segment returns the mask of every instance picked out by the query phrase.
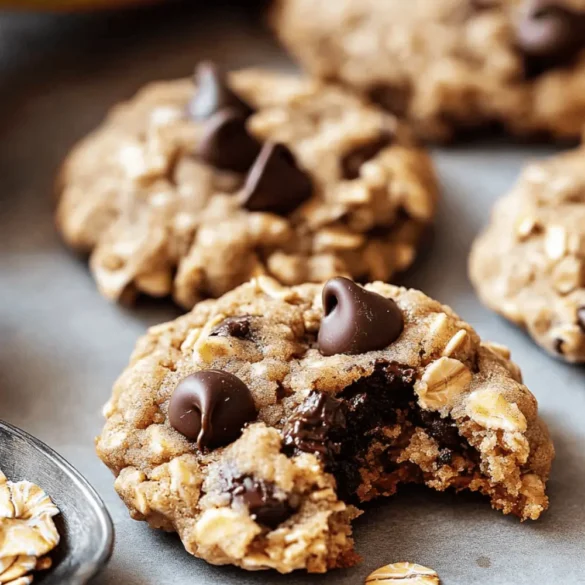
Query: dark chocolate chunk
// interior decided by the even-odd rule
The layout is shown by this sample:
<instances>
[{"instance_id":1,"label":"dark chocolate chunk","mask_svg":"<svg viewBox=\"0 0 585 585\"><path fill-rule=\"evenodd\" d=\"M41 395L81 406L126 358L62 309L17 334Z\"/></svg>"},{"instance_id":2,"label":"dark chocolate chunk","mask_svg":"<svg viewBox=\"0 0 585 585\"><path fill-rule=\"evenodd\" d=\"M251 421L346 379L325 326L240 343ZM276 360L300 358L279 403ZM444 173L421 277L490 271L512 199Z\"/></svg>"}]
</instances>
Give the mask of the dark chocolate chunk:
<instances>
[{"instance_id":1,"label":"dark chocolate chunk","mask_svg":"<svg viewBox=\"0 0 585 585\"><path fill-rule=\"evenodd\" d=\"M234 499L238 499L247 506L250 514L255 516L258 523L265 525L273 529L286 520L294 513L294 509L290 504L286 497L282 498L276 497L276 489L273 484L247 475L229 478L228 483L228 490Z\"/></svg>"},{"instance_id":2,"label":"dark chocolate chunk","mask_svg":"<svg viewBox=\"0 0 585 585\"><path fill-rule=\"evenodd\" d=\"M188 112L193 119L200 120L205 120L224 109L228 108L237 111L240 115L244 119L254 113L254 109L233 92L228 86L223 76L216 65L210 62L203 62L198 65L195 75L195 79L197 90L195 95L188 106Z\"/></svg>"},{"instance_id":3,"label":"dark chocolate chunk","mask_svg":"<svg viewBox=\"0 0 585 585\"><path fill-rule=\"evenodd\" d=\"M406 409L415 399L413 388L415 377L415 370L381 360L377 360L372 375L360 379L345 388L337 397L345 399L349 424L357 435L363 435L364 429L372 430L396 422L396 409Z\"/></svg>"},{"instance_id":4,"label":"dark chocolate chunk","mask_svg":"<svg viewBox=\"0 0 585 585\"><path fill-rule=\"evenodd\" d=\"M285 215L293 211L310 197L312 193L312 184L310 178L297 165L294 157L290 150L282 144L267 142L263 147L258 157L249 172L243 189L240 194L241 205L251 211L262 211Z\"/></svg>"},{"instance_id":5,"label":"dark chocolate chunk","mask_svg":"<svg viewBox=\"0 0 585 585\"><path fill-rule=\"evenodd\" d=\"M276 397L279 402L283 400L283 399L287 397L288 393L286 389L281 382L277 382L276 393Z\"/></svg>"},{"instance_id":6,"label":"dark chocolate chunk","mask_svg":"<svg viewBox=\"0 0 585 585\"><path fill-rule=\"evenodd\" d=\"M358 354L385 348L400 336L404 323L402 313L393 300L367 290L346 278L338 277L328 281L324 286L322 295L324 314L318 336L319 351L326 356L338 354Z\"/></svg>"},{"instance_id":7,"label":"dark chocolate chunk","mask_svg":"<svg viewBox=\"0 0 585 585\"><path fill-rule=\"evenodd\" d=\"M577 323L583 333L585 334L585 306L582 306L577 309Z\"/></svg>"},{"instance_id":8,"label":"dark chocolate chunk","mask_svg":"<svg viewBox=\"0 0 585 585\"><path fill-rule=\"evenodd\" d=\"M326 469L335 476L340 497L348 498L354 495L362 481L359 471L359 455L366 451L369 444L377 436L383 439L383 428L396 422L396 409L406 409L415 402L413 387L416 371L396 364L378 360L371 375L358 380L344 389L336 397L317 391L311 393L285 425L283 432L285 453L309 452L315 454L324 462Z\"/></svg>"},{"instance_id":9,"label":"dark chocolate chunk","mask_svg":"<svg viewBox=\"0 0 585 585\"><path fill-rule=\"evenodd\" d=\"M283 441L285 446L292 447L301 452L305 452L327 457L339 450L331 436L332 431L346 429L346 420L342 401L320 391L313 391L301 405L285 426L283 430Z\"/></svg>"},{"instance_id":10,"label":"dark chocolate chunk","mask_svg":"<svg viewBox=\"0 0 585 585\"><path fill-rule=\"evenodd\" d=\"M388 132L383 134L375 140L355 148L344 156L341 162L341 166L344 178L350 180L355 179L359 177L360 169L363 164L372 159L384 148L391 144L392 140L392 135Z\"/></svg>"},{"instance_id":11,"label":"dark chocolate chunk","mask_svg":"<svg viewBox=\"0 0 585 585\"><path fill-rule=\"evenodd\" d=\"M211 331L210 336L227 337L234 337L240 339L249 339L251 334L250 316L239 316L237 317L230 317L225 319Z\"/></svg>"},{"instance_id":12,"label":"dark chocolate chunk","mask_svg":"<svg viewBox=\"0 0 585 585\"><path fill-rule=\"evenodd\" d=\"M564 352L563 348L564 340L560 338L556 338L554 342L554 347L555 351L559 354L563 356Z\"/></svg>"},{"instance_id":13,"label":"dark chocolate chunk","mask_svg":"<svg viewBox=\"0 0 585 585\"><path fill-rule=\"evenodd\" d=\"M454 454L452 450L448 448L444 448L439 451L439 454L437 458L437 462L441 465L448 465L452 463L453 458Z\"/></svg>"},{"instance_id":14,"label":"dark chocolate chunk","mask_svg":"<svg viewBox=\"0 0 585 585\"><path fill-rule=\"evenodd\" d=\"M429 436L436 440L441 448L445 447L459 452L465 440L460 436L456 425L450 417L442 418L438 413L421 410L418 414L418 419L417 423L421 426Z\"/></svg>"},{"instance_id":15,"label":"dark chocolate chunk","mask_svg":"<svg viewBox=\"0 0 585 585\"><path fill-rule=\"evenodd\" d=\"M257 412L250 390L240 379L229 373L217 370L204 370L188 376L179 382L172 395L169 406L169 422L175 429L189 439L196 441L199 449L216 447L229 444L239 437L246 423L255 420Z\"/></svg>"},{"instance_id":16,"label":"dark chocolate chunk","mask_svg":"<svg viewBox=\"0 0 585 585\"><path fill-rule=\"evenodd\" d=\"M244 173L250 168L256 159L261 149L260 143L247 132L246 121L236 109L225 109L218 112L207 120L197 151L198 156L205 162L217 168Z\"/></svg>"},{"instance_id":17,"label":"dark chocolate chunk","mask_svg":"<svg viewBox=\"0 0 585 585\"><path fill-rule=\"evenodd\" d=\"M551 67L562 63L574 57L581 49L585 48L585 13L574 11L557 0L525 0L519 19L516 24L516 39L518 46L524 55L531 58L544 59L547 65Z\"/></svg>"}]
</instances>

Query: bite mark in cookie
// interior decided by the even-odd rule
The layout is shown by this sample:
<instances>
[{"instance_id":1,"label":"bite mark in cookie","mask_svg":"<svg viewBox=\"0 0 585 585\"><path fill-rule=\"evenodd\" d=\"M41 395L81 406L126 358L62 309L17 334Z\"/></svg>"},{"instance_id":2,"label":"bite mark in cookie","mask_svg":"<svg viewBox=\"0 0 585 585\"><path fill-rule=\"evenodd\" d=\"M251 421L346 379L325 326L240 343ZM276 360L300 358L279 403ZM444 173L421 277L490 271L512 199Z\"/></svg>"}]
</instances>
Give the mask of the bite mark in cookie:
<instances>
[{"instance_id":1,"label":"bite mark in cookie","mask_svg":"<svg viewBox=\"0 0 585 585\"><path fill-rule=\"evenodd\" d=\"M324 324L323 286L310 284L288 288L262 276L215 301L200 302L190 314L152 329L136 348L130 366L121 377L105 410L108 421L97 443L98 454L117 476L116 489L134 516L155 526L178 532L188 552L217 564L234 564L247 569L272 568L284 573L298 569L319 572L356 563L350 526L360 502L394 494L400 484L420 483L441 491L449 488L475 490L489 497L493 507L526 519L536 519L548 506L545 486L554 452L544 424L537 416L537 405L504 347L481 342L474 330L449 309L418 292L377 283L364 286L379 307L394 302L404 322L399 336L361 352L323 355L318 346L319 333ZM174 428L171 414L177 383L210 368L236 378L248 389L257 412L234 421L230 442L202 449Z\"/></svg>"}]
</instances>

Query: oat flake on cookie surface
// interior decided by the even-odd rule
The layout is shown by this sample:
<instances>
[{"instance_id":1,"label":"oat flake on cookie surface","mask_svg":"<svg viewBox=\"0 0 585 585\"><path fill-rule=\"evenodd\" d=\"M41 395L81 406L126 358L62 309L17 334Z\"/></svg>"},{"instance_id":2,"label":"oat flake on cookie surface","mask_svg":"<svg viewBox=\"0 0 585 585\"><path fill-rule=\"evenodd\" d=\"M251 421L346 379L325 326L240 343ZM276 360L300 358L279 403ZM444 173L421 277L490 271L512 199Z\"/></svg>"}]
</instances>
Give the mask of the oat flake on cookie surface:
<instances>
[{"instance_id":1,"label":"oat flake on cookie surface","mask_svg":"<svg viewBox=\"0 0 585 585\"><path fill-rule=\"evenodd\" d=\"M585 363L585 147L580 148L528 165L509 194L496 203L489 225L474 243L469 262L470 276L481 299L486 305L527 330L536 342L554 356L570 362Z\"/></svg>"},{"instance_id":2,"label":"oat flake on cookie surface","mask_svg":"<svg viewBox=\"0 0 585 585\"><path fill-rule=\"evenodd\" d=\"M108 298L130 300L139 293L154 296L172 295L180 305L189 308L204 298L219 296L257 275L268 275L287 285L318 282L342 273L360 281L389 279L412 264L422 237L435 215L437 183L429 156L412 141L407 130L392 115L334 85L262 70L245 70L223 76L212 64L200 64L195 78L152 83L129 101L115 107L101 126L81 142L68 157L59 175L57 223L66 241L73 248L91 254L90 265L101 292Z\"/></svg>"},{"instance_id":3,"label":"oat flake on cookie surface","mask_svg":"<svg viewBox=\"0 0 585 585\"><path fill-rule=\"evenodd\" d=\"M300 568L314 573L353 565L359 560L351 535L351 521L360 514L359 503L394 494L400 484L421 483L437 490L469 490L482 492L495 508L523 519L537 519L549 504L545 489L554 452L545 424L538 417L536 399L522 383L520 372L504 346L481 341L476 332L450 309L419 292L377 282L362 287L345 278L335 278L325 283L287 287L261 276L219 298L198 303L191 312L174 321L153 327L138 343L127 369L120 377L104 410L107 421L96 446L99 456L114 473L116 489L135 519L147 521L152 527L178 532L187 551L214 564L233 564L250 570L271 569L286 573Z\"/></svg>"},{"instance_id":4,"label":"oat flake on cookie surface","mask_svg":"<svg viewBox=\"0 0 585 585\"><path fill-rule=\"evenodd\" d=\"M435 140L449 140L460 134L496 125L513 134L529 136L542 134L558 138L577 138L585 122L585 0L275 0L272 18L273 26L286 46L310 73L325 79L339 81L368 96L410 123L421 137Z\"/></svg>"}]
</instances>

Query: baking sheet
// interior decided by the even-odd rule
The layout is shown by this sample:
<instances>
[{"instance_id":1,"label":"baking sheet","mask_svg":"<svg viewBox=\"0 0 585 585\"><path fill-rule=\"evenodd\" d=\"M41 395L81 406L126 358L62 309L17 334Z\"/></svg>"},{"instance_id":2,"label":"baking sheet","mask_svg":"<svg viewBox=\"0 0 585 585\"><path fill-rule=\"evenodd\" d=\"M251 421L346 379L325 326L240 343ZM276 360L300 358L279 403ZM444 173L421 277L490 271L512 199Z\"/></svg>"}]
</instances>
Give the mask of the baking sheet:
<instances>
[{"instance_id":1,"label":"baking sheet","mask_svg":"<svg viewBox=\"0 0 585 585\"><path fill-rule=\"evenodd\" d=\"M445 585L585 584L585 369L561 364L545 355L521 332L483 308L476 299L466 276L466 255L475 233L485 222L494 199L511 185L526 160L552 153L552 148L519 147L505 142L476 143L434 151L444 193L433 248L405 282L452 306L485 337L508 345L523 370L526 383L538 397L542 416L548 421L558 453L549 487L551 507L539 522L522 523L491 510L485 499L471 495L439 494L423 488L406 488L390 501L374 503L355 526L356 546L365 559L358 568L319 576L249 573L233 568L213 567L184 553L176 536L150 530L146 524L132 521L114 492L112 476L94 455L93 440L102 425L100 410L139 336L149 325L176 317L180 312L168 302L143 302L133 311L110 304L99 296L84 261L71 254L60 243L52 224L50 193L55 170L71 145L96 125L110 105L129 96L147 80L188 75L198 59L211 57L230 67L256 64L292 67L266 34L259 31L247 14L222 6L205 15L199 2L188 7L95 17L46 17L0 13L0 416L41 438L70 460L94 485L108 505L117 529L117 545L110 565L95 582L100 585L311 584L357 585L375 568L393 561L414 561L437 569Z\"/></svg>"}]
</instances>

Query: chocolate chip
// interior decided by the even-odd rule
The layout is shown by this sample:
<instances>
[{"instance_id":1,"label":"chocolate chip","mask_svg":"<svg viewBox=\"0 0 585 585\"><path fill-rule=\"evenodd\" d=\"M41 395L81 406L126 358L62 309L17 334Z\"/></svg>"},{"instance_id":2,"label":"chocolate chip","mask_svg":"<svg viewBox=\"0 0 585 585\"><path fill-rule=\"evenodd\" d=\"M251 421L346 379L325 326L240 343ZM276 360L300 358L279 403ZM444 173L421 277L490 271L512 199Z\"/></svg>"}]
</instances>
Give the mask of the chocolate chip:
<instances>
[{"instance_id":1,"label":"chocolate chip","mask_svg":"<svg viewBox=\"0 0 585 585\"><path fill-rule=\"evenodd\" d=\"M204 126L203 133L197 151L198 156L207 163L221 169L231 170L242 173L248 171L256 159L261 149L260 143L247 132L246 121L237 110L229 108L218 112L208 119Z\"/></svg>"},{"instance_id":2,"label":"chocolate chip","mask_svg":"<svg viewBox=\"0 0 585 585\"><path fill-rule=\"evenodd\" d=\"M521 12L520 18L516 24L516 41L523 54L529 57L549 60L547 65L552 66L575 56L585 45L585 13L576 12L561 4L556 0L526 0Z\"/></svg>"},{"instance_id":3,"label":"chocolate chip","mask_svg":"<svg viewBox=\"0 0 585 585\"><path fill-rule=\"evenodd\" d=\"M416 401L413 389L415 370L378 359L371 375L359 379L334 396L314 390L305 400L285 424L283 431L284 452L290 455L305 452L313 453L323 461L327 470L335 476L339 495L343 498L352 498L362 481L359 471L359 457L366 452L369 444L378 437L383 440L385 426L396 424L397 416L396 409L406 409Z\"/></svg>"},{"instance_id":4,"label":"chocolate chip","mask_svg":"<svg viewBox=\"0 0 585 585\"><path fill-rule=\"evenodd\" d=\"M560 338L556 338L554 341L554 348L557 354L564 355L563 344L564 344L564 340Z\"/></svg>"},{"instance_id":5,"label":"chocolate chip","mask_svg":"<svg viewBox=\"0 0 585 585\"><path fill-rule=\"evenodd\" d=\"M439 454L437 458L437 462L441 465L448 465L452 463L453 458L454 454L452 450L448 448L444 448L439 451Z\"/></svg>"},{"instance_id":6,"label":"chocolate chip","mask_svg":"<svg viewBox=\"0 0 585 585\"><path fill-rule=\"evenodd\" d=\"M312 391L283 428L283 442L286 447L292 447L296 450L326 457L332 456L331 451L337 451L335 444L330 435L332 430L346 428L346 419L343 408L343 402L325 393Z\"/></svg>"},{"instance_id":7,"label":"chocolate chip","mask_svg":"<svg viewBox=\"0 0 585 585\"><path fill-rule=\"evenodd\" d=\"M426 411L419 411L417 424L421 426L429 436L436 440L442 448L445 447L457 451L461 449L463 440L459 433L456 425L450 417L443 418L437 413Z\"/></svg>"},{"instance_id":8,"label":"chocolate chip","mask_svg":"<svg viewBox=\"0 0 585 585\"><path fill-rule=\"evenodd\" d=\"M227 337L234 337L240 339L249 339L251 333L250 318L249 316L242 316L238 317L230 317L225 319L211 331L210 336Z\"/></svg>"},{"instance_id":9,"label":"chocolate chip","mask_svg":"<svg viewBox=\"0 0 585 585\"><path fill-rule=\"evenodd\" d=\"M577 323L583 333L585 334L585 306L582 306L577 309Z\"/></svg>"},{"instance_id":10,"label":"chocolate chip","mask_svg":"<svg viewBox=\"0 0 585 585\"><path fill-rule=\"evenodd\" d=\"M283 400L283 399L287 397L288 393L286 389L281 382L277 382L276 393L276 397L279 402Z\"/></svg>"},{"instance_id":11,"label":"chocolate chip","mask_svg":"<svg viewBox=\"0 0 585 585\"><path fill-rule=\"evenodd\" d=\"M206 119L226 108L236 110L240 115L244 119L254 113L253 108L244 101L229 88L223 76L220 72L217 66L210 62L203 62L196 68L195 80L197 88L196 94L189 104L188 109L190 115L193 119L200 120Z\"/></svg>"},{"instance_id":12,"label":"chocolate chip","mask_svg":"<svg viewBox=\"0 0 585 585\"><path fill-rule=\"evenodd\" d=\"M287 147L282 144L267 142L263 147L258 157L249 172L243 189L240 196L242 206L251 211L262 211L285 215L293 211L312 195L312 185L308 175L299 169L293 155Z\"/></svg>"},{"instance_id":13,"label":"chocolate chip","mask_svg":"<svg viewBox=\"0 0 585 585\"><path fill-rule=\"evenodd\" d=\"M328 281L324 286L322 294L324 314L318 336L319 351L326 356L338 354L358 354L385 348L399 337L403 329L404 323L402 313L394 301L381 295L368 291L346 278L338 277Z\"/></svg>"},{"instance_id":14,"label":"chocolate chip","mask_svg":"<svg viewBox=\"0 0 585 585\"><path fill-rule=\"evenodd\" d=\"M172 395L169 406L169 422L175 429L189 439L196 441L199 449L206 447L212 448L228 444L237 439L246 423L256 419L257 411L250 390L240 379L229 373L217 370L204 370L188 376L179 382Z\"/></svg>"},{"instance_id":15,"label":"chocolate chip","mask_svg":"<svg viewBox=\"0 0 585 585\"><path fill-rule=\"evenodd\" d=\"M391 144L392 140L390 133L384 133L372 142L361 145L355 148L344 156L341 162L341 166L344 178L350 180L358 178L360 171L362 165L373 158L384 148Z\"/></svg>"},{"instance_id":16,"label":"chocolate chip","mask_svg":"<svg viewBox=\"0 0 585 585\"><path fill-rule=\"evenodd\" d=\"M274 484L246 475L245 476L233 477L228 480L229 482L228 490L234 499L239 499L248 509L251 515L255 516L258 523L265 525L271 528L275 528L290 517L295 512L293 508L286 497L280 499L276 495L277 491Z\"/></svg>"}]
</instances>

